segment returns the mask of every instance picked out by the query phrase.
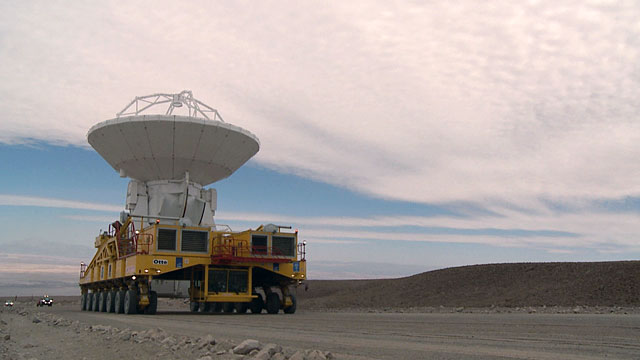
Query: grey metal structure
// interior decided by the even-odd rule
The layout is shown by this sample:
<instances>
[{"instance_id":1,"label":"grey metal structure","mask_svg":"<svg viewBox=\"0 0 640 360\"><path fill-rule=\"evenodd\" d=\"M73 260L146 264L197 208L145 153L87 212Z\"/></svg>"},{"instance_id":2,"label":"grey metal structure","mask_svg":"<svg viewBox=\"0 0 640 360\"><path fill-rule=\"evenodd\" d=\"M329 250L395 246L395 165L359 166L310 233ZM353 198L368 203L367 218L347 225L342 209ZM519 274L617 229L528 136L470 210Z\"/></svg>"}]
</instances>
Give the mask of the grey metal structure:
<instances>
[{"instance_id":1,"label":"grey metal structure","mask_svg":"<svg viewBox=\"0 0 640 360\"><path fill-rule=\"evenodd\" d=\"M185 90L177 94L158 93L134 98L124 109L117 114L118 118L124 116L139 115L146 110L157 105L168 104L165 115L172 115L175 108L180 108L184 105L188 110L188 117L203 117L211 120L224 121L217 110L209 106L194 98L191 90ZM206 114L212 114L212 117Z\"/></svg>"}]
</instances>

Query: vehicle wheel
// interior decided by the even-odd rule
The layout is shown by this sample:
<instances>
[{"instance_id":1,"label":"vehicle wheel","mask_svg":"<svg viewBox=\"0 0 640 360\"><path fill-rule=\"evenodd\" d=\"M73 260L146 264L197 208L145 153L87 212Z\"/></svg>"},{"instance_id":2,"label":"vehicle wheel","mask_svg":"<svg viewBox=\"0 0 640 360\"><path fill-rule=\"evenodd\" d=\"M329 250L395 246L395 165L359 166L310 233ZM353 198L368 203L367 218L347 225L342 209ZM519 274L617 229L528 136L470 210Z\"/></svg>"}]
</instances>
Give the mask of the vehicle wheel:
<instances>
[{"instance_id":1,"label":"vehicle wheel","mask_svg":"<svg viewBox=\"0 0 640 360\"><path fill-rule=\"evenodd\" d=\"M144 313L149 315L153 315L156 313L158 300L157 292L154 291L150 291L149 298L149 305L144 309Z\"/></svg>"},{"instance_id":2,"label":"vehicle wheel","mask_svg":"<svg viewBox=\"0 0 640 360\"><path fill-rule=\"evenodd\" d=\"M247 302L237 302L239 303L235 303L235 309L237 313L242 314L246 313L248 309L249 303Z\"/></svg>"},{"instance_id":3,"label":"vehicle wheel","mask_svg":"<svg viewBox=\"0 0 640 360\"><path fill-rule=\"evenodd\" d=\"M106 300L108 292L106 291L102 291L100 292L99 303L99 311L101 312L105 312L107 311L107 307Z\"/></svg>"},{"instance_id":4,"label":"vehicle wheel","mask_svg":"<svg viewBox=\"0 0 640 360\"><path fill-rule=\"evenodd\" d=\"M88 293L87 295L86 310L89 311L93 310L93 300L94 294L92 293Z\"/></svg>"},{"instance_id":5,"label":"vehicle wheel","mask_svg":"<svg viewBox=\"0 0 640 360\"><path fill-rule=\"evenodd\" d=\"M98 312L99 310L99 301L101 292L96 292L95 294L94 292L93 303L93 310L94 312Z\"/></svg>"},{"instance_id":6,"label":"vehicle wheel","mask_svg":"<svg viewBox=\"0 0 640 360\"><path fill-rule=\"evenodd\" d=\"M115 301L116 291L112 290L107 293L106 302L106 311L110 313L114 313L115 311Z\"/></svg>"},{"instance_id":7,"label":"vehicle wheel","mask_svg":"<svg viewBox=\"0 0 640 360\"><path fill-rule=\"evenodd\" d=\"M197 302L192 302L194 301L190 302L190 311L193 312L198 312L199 308L199 303Z\"/></svg>"},{"instance_id":8,"label":"vehicle wheel","mask_svg":"<svg viewBox=\"0 0 640 360\"><path fill-rule=\"evenodd\" d=\"M280 306L280 301L279 297L277 293L272 292L267 295L266 306L267 312L270 314L276 314L279 312Z\"/></svg>"},{"instance_id":9,"label":"vehicle wheel","mask_svg":"<svg viewBox=\"0 0 640 360\"><path fill-rule=\"evenodd\" d=\"M257 298L253 298L249 306L250 309L252 314L260 314L262 311L264 307L264 301L262 295L258 294L257 293L258 297Z\"/></svg>"},{"instance_id":10,"label":"vehicle wheel","mask_svg":"<svg viewBox=\"0 0 640 360\"><path fill-rule=\"evenodd\" d=\"M207 312L208 310L208 304L206 302L202 302L200 303L199 304L199 312Z\"/></svg>"},{"instance_id":11,"label":"vehicle wheel","mask_svg":"<svg viewBox=\"0 0 640 360\"><path fill-rule=\"evenodd\" d=\"M283 309L284 313L289 314L294 314L296 310L297 304L296 297L294 294L290 294L292 305Z\"/></svg>"},{"instance_id":12,"label":"vehicle wheel","mask_svg":"<svg viewBox=\"0 0 640 360\"><path fill-rule=\"evenodd\" d=\"M137 293L134 291L136 290L128 289L125 294L124 301L124 313L127 314L136 314L137 312L138 298Z\"/></svg>"},{"instance_id":13,"label":"vehicle wheel","mask_svg":"<svg viewBox=\"0 0 640 360\"><path fill-rule=\"evenodd\" d=\"M87 307L87 299L88 295L87 293L83 293L81 296L81 311L86 311Z\"/></svg>"},{"instance_id":14,"label":"vehicle wheel","mask_svg":"<svg viewBox=\"0 0 640 360\"><path fill-rule=\"evenodd\" d=\"M222 304L222 309L224 313L233 313L234 307L234 303L230 302L226 302Z\"/></svg>"},{"instance_id":15,"label":"vehicle wheel","mask_svg":"<svg viewBox=\"0 0 640 360\"><path fill-rule=\"evenodd\" d=\"M204 302L200 304L200 311L203 312L211 312L211 308L213 307L213 304L209 302Z\"/></svg>"},{"instance_id":16,"label":"vehicle wheel","mask_svg":"<svg viewBox=\"0 0 640 360\"><path fill-rule=\"evenodd\" d=\"M123 290L119 290L115 292L114 306L115 310L116 313L120 314L124 313L124 303L125 291Z\"/></svg>"},{"instance_id":17,"label":"vehicle wheel","mask_svg":"<svg viewBox=\"0 0 640 360\"><path fill-rule=\"evenodd\" d=\"M208 304L208 311L211 313L217 313L221 311L221 307L220 309L219 304L220 303L212 302Z\"/></svg>"},{"instance_id":18,"label":"vehicle wheel","mask_svg":"<svg viewBox=\"0 0 640 360\"><path fill-rule=\"evenodd\" d=\"M218 313L222 312L223 310L223 303L219 302L215 302L213 305L213 312Z\"/></svg>"}]
</instances>

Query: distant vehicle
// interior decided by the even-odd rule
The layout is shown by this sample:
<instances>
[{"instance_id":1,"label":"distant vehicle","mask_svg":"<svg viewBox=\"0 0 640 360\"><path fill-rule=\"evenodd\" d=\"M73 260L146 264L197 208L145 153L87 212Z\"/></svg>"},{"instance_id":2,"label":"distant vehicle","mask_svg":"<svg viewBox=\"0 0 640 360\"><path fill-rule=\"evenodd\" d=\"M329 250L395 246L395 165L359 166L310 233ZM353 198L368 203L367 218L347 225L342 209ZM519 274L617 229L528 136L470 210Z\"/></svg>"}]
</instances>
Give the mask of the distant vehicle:
<instances>
[{"instance_id":1,"label":"distant vehicle","mask_svg":"<svg viewBox=\"0 0 640 360\"><path fill-rule=\"evenodd\" d=\"M51 307L53 303L53 298L52 300L49 296L45 295L43 298L38 301L37 306L41 307L42 306L46 306L44 305Z\"/></svg>"},{"instance_id":2,"label":"distant vehicle","mask_svg":"<svg viewBox=\"0 0 640 360\"><path fill-rule=\"evenodd\" d=\"M10 300L6 300L5 302L5 306L8 307L12 307L14 304L14 302Z\"/></svg>"}]
</instances>

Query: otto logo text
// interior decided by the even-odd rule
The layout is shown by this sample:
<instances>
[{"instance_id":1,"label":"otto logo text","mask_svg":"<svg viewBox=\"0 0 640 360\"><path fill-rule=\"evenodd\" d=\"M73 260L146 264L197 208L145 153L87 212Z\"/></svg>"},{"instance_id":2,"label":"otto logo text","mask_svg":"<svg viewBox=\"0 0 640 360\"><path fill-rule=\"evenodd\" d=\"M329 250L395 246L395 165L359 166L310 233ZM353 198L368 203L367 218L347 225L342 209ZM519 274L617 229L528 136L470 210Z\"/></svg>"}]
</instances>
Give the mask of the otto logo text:
<instances>
[{"instance_id":1,"label":"otto logo text","mask_svg":"<svg viewBox=\"0 0 640 360\"><path fill-rule=\"evenodd\" d=\"M162 259L153 259L153 264L156 265L168 265L168 260Z\"/></svg>"}]
</instances>

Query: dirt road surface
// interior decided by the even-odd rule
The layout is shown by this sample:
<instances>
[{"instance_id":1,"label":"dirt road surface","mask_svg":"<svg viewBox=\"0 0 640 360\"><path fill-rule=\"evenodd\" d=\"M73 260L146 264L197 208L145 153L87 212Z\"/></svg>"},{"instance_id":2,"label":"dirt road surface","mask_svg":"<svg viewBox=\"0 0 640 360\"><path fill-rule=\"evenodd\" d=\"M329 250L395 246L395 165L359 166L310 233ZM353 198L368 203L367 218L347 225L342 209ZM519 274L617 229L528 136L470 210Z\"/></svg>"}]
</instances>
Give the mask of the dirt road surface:
<instances>
[{"instance_id":1,"label":"dirt road surface","mask_svg":"<svg viewBox=\"0 0 640 360\"><path fill-rule=\"evenodd\" d=\"M63 304L37 311L50 313L54 316L87 324L102 325L138 331L159 327L170 334L198 337L210 335L217 339L228 339L237 343L247 339L256 339L263 343L273 343L293 349L317 349L330 352L338 359L518 359L640 359L640 314L538 314L516 313L365 313L301 311L293 315L210 314L190 313L167 308L159 310L157 316L127 315L80 311L77 304Z\"/></svg>"}]
</instances>

